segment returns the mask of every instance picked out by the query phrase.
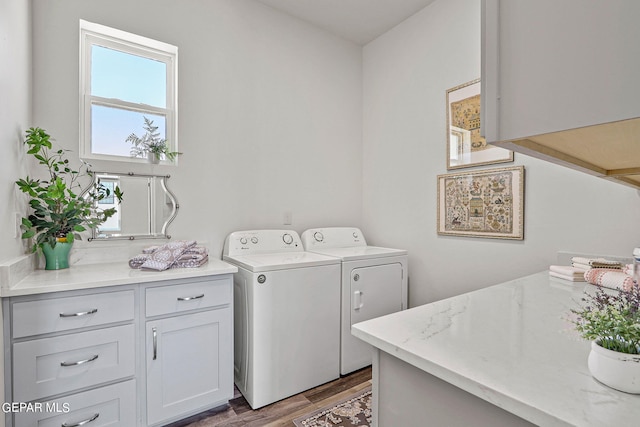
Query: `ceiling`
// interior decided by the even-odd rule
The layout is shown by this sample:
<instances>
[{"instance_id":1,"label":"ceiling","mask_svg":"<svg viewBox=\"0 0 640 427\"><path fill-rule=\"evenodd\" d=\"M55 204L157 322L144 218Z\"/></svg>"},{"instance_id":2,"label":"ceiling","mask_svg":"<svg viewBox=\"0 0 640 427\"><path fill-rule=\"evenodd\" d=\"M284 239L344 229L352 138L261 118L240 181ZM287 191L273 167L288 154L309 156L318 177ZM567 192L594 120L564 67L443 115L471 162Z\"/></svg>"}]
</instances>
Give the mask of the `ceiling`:
<instances>
[{"instance_id":1,"label":"ceiling","mask_svg":"<svg viewBox=\"0 0 640 427\"><path fill-rule=\"evenodd\" d=\"M262 3L305 21L358 44L364 45L395 26L436 0L256 0Z\"/></svg>"}]
</instances>

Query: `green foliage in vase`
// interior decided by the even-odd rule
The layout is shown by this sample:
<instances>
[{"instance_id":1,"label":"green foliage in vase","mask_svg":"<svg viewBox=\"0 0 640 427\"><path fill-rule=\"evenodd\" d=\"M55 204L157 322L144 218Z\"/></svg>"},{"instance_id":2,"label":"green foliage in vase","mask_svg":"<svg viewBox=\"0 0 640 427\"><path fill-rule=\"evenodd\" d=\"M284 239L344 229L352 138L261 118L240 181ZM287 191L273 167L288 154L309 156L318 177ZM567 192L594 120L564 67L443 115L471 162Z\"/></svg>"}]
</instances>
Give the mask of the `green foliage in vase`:
<instances>
[{"instance_id":1,"label":"green foliage in vase","mask_svg":"<svg viewBox=\"0 0 640 427\"><path fill-rule=\"evenodd\" d=\"M593 340L602 347L614 351L630 354L640 354L640 287L635 286L628 290L621 290L608 292L599 287L594 294L586 293L582 300L583 306L579 309L570 310L577 316L573 321L578 332L586 339Z\"/></svg>"},{"instance_id":2,"label":"green foliage in vase","mask_svg":"<svg viewBox=\"0 0 640 427\"><path fill-rule=\"evenodd\" d=\"M28 177L15 181L19 189L30 197L31 214L22 218L23 239L34 238L33 251L41 248L44 243L49 243L53 248L58 241L73 242L76 238L81 239L80 232L96 228L116 213L117 208L99 209L97 202L111 195L111 190L93 179L93 175L88 169L88 165L84 163L77 169L72 168L66 156L66 150L53 150L51 137L45 130L36 127L27 129L25 143L28 147L27 154L32 155L47 171L50 178L41 180ZM89 187L82 195L81 180L87 177L92 178ZM123 194L117 186L112 193L120 203Z\"/></svg>"},{"instance_id":3,"label":"green foliage in vase","mask_svg":"<svg viewBox=\"0 0 640 427\"><path fill-rule=\"evenodd\" d=\"M145 157L148 153L152 153L160 159L163 154L169 161L174 161L176 157L182 153L171 151L169 149L166 139L160 138L160 134L158 131L158 126L153 126L153 121L144 116L143 118L145 123L143 127L145 134L140 137L133 133L130 134L125 141L131 143L132 147L130 153L132 157Z\"/></svg>"}]
</instances>

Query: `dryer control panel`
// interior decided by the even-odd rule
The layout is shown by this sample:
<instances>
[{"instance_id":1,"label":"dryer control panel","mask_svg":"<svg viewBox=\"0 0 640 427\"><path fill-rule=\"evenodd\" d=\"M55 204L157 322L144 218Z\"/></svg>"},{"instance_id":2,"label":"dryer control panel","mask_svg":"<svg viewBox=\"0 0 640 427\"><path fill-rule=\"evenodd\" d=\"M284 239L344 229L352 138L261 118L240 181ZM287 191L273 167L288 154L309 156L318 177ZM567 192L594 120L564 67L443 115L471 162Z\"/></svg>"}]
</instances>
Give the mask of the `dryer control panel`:
<instances>
[{"instance_id":1,"label":"dryer control panel","mask_svg":"<svg viewBox=\"0 0 640 427\"><path fill-rule=\"evenodd\" d=\"M245 231L237 231L228 235L225 241L223 252L223 256L232 256L271 253L294 252L303 252L304 250L300 237L296 231L290 230L249 230Z\"/></svg>"},{"instance_id":2,"label":"dryer control panel","mask_svg":"<svg viewBox=\"0 0 640 427\"><path fill-rule=\"evenodd\" d=\"M360 229L353 227L329 227L305 230L302 235L302 240L305 250L311 250L325 248L333 248L352 247L367 246L366 241Z\"/></svg>"}]
</instances>

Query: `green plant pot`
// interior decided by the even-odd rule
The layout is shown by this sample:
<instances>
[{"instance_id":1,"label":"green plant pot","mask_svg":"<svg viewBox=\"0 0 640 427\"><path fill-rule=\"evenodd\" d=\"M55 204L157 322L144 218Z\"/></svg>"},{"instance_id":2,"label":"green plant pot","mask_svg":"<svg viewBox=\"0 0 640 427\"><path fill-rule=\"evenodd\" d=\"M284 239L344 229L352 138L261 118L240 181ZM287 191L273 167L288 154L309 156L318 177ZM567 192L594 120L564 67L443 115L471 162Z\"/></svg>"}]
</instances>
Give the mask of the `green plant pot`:
<instances>
[{"instance_id":1,"label":"green plant pot","mask_svg":"<svg viewBox=\"0 0 640 427\"><path fill-rule=\"evenodd\" d=\"M53 248L47 243L43 243L42 250L45 257L45 270L56 270L69 268L69 254L73 243L61 242L57 242Z\"/></svg>"}]
</instances>

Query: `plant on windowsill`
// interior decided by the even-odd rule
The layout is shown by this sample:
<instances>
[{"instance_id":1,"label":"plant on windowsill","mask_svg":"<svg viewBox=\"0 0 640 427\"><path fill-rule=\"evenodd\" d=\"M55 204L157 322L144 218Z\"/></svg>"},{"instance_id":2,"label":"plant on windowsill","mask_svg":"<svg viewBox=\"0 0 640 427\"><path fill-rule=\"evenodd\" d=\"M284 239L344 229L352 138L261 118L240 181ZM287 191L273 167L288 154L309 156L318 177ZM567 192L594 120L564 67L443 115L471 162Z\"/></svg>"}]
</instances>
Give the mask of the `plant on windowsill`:
<instances>
[{"instance_id":1,"label":"plant on windowsill","mask_svg":"<svg viewBox=\"0 0 640 427\"><path fill-rule=\"evenodd\" d=\"M81 239L80 233L88 229L94 229L116 213L116 208L99 209L97 202L111 195L111 190L93 180L93 175L88 169L88 165L84 162L77 170L71 168L69 160L65 156L67 150L53 150L50 136L45 130L36 127L27 129L25 143L28 147L27 153L33 156L48 172L49 178L43 180L26 177L15 182L19 189L30 197L29 203L32 213L22 219L23 239L34 239L32 249L35 253L39 248L44 253L46 262L45 269L52 270L68 268L68 254L75 239ZM91 177L91 184L82 196L81 181ZM122 191L117 187L112 191L119 203L122 198Z\"/></svg>"},{"instance_id":2,"label":"plant on windowsill","mask_svg":"<svg viewBox=\"0 0 640 427\"><path fill-rule=\"evenodd\" d=\"M628 289L623 289L616 291L607 291L599 286L594 293L586 292L582 300L583 306L579 309L570 310L576 316L571 320L582 337L591 340L591 350L588 360L588 367L593 376L602 383L620 391L636 394L640 394L640 286L636 285Z\"/></svg>"},{"instance_id":3,"label":"plant on windowsill","mask_svg":"<svg viewBox=\"0 0 640 427\"><path fill-rule=\"evenodd\" d=\"M157 131L158 127L153 125L153 121L143 116L145 134L139 138L135 133L131 133L125 140L133 145L130 152L132 157L147 157L151 163L158 164L164 155L168 160L173 161L182 153L169 150L166 139L160 138L160 133Z\"/></svg>"}]
</instances>

